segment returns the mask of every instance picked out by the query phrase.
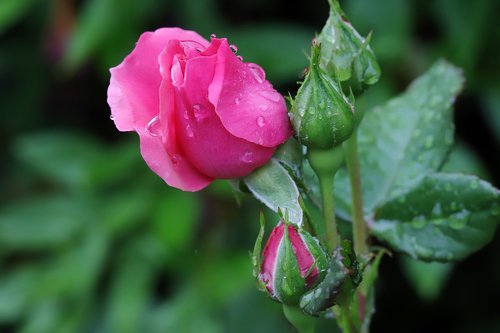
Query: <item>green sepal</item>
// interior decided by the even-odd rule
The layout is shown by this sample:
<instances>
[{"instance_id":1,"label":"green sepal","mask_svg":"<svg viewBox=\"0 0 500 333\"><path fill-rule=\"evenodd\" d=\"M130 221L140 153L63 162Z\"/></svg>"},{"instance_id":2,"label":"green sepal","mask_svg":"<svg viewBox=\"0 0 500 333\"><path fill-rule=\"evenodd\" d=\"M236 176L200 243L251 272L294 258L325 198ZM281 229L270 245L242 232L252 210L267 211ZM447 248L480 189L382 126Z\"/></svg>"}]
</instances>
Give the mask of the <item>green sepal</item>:
<instances>
[{"instance_id":1,"label":"green sepal","mask_svg":"<svg viewBox=\"0 0 500 333\"><path fill-rule=\"evenodd\" d=\"M343 299L349 297L360 283L361 277L359 269L359 265L355 257L351 242L347 241L343 241L341 246L336 248L330 258L328 269L324 278L319 284L301 297L300 304L300 308L307 314L316 316L325 310L336 304Z\"/></svg>"},{"instance_id":2,"label":"green sepal","mask_svg":"<svg viewBox=\"0 0 500 333\"><path fill-rule=\"evenodd\" d=\"M259 290L264 291L266 290L265 284L258 278L262 264L262 242L265 230L265 216L261 210L259 219L260 225L259 232L255 243L253 253L251 254L251 258L253 269L253 275L257 282L257 286Z\"/></svg>"}]
</instances>

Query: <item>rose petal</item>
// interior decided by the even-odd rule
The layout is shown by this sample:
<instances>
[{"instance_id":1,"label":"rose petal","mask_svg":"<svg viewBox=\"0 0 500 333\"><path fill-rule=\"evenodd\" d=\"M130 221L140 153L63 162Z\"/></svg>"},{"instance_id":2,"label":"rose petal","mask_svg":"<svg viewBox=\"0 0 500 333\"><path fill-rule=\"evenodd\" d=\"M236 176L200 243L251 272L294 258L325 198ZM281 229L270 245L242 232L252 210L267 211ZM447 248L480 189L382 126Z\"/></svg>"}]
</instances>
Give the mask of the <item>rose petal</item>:
<instances>
[{"instance_id":1,"label":"rose petal","mask_svg":"<svg viewBox=\"0 0 500 333\"><path fill-rule=\"evenodd\" d=\"M160 102L159 93L161 81L160 67L158 57L171 39L184 39L193 40L204 45L209 45L204 39L194 32L175 28L165 28L142 34L133 52L119 65L111 70L111 78L108 90L108 104L110 105L116 126L121 131L137 131L140 137L142 155L149 167L162 178L168 185L187 191L196 191L208 185L212 179L196 170L189 162L180 155L180 148L175 137L175 126L170 130L166 123L170 119L161 117L159 126L163 129L155 137L148 133L147 128L152 119L159 116L160 108ZM166 96L172 95L167 86L164 90Z\"/></svg>"},{"instance_id":2,"label":"rose petal","mask_svg":"<svg viewBox=\"0 0 500 333\"><path fill-rule=\"evenodd\" d=\"M214 178L237 178L246 175L269 160L274 152L274 148L263 147L234 136L226 130L214 110L213 106L208 100L206 92L212 80L216 65L217 55L198 57L187 60L184 84L178 91L176 98L176 113L178 126L176 135L187 158L200 172Z\"/></svg>"},{"instance_id":3,"label":"rose petal","mask_svg":"<svg viewBox=\"0 0 500 333\"><path fill-rule=\"evenodd\" d=\"M115 67L110 69L111 75L110 84L108 90L108 104L110 105L113 118L118 129L122 131L130 131L145 127L152 118L158 114L159 97L158 92L161 81L160 69L157 58L160 53L165 47L168 41L172 39L192 40L208 47L208 42L193 31L188 31L177 28L163 28L152 32L143 33L134 49L125 59L122 63Z\"/></svg>"},{"instance_id":4,"label":"rose petal","mask_svg":"<svg viewBox=\"0 0 500 333\"><path fill-rule=\"evenodd\" d=\"M221 39L217 55L217 64L213 80L209 88L209 99L213 105L224 127L235 136L266 147L274 147L284 142L291 134L291 129L288 118L286 105L284 99L263 76L263 70L256 65L243 63L232 51L225 39Z\"/></svg>"}]
</instances>

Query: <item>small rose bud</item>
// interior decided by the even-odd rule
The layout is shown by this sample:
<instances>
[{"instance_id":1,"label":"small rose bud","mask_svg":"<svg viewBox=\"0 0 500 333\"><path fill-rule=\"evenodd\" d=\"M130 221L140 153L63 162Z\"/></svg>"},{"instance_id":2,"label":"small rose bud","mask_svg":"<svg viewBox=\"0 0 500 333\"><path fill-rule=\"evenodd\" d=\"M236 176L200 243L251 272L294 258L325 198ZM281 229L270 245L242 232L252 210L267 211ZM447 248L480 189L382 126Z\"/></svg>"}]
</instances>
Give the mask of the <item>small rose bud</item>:
<instances>
[{"instance_id":1,"label":"small rose bud","mask_svg":"<svg viewBox=\"0 0 500 333\"><path fill-rule=\"evenodd\" d=\"M378 81L381 73L380 68L374 53L369 45L370 35L365 39L358 33L347 19L337 0L329 0L330 4L330 12L329 17L321 33L317 38L317 42L321 44L322 48L321 57L321 65L329 75L335 77L338 81L343 82L347 81L347 85L358 91L363 89L367 85L372 85Z\"/></svg>"},{"instance_id":2,"label":"small rose bud","mask_svg":"<svg viewBox=\"0 0 500 333\"><path fill-rule=\"evenodd\" d=\"M328 149L338 145L350 137L354 128L354 108L350 101L343 93L340 85L331 78L320 66L320 57L321 49L320 45L313 45L312 49L311 62L309 70L302 85L299 89L295 98L292 102L291 114L292 122L296 135L300 143L312 149Z\"/></svg>"},{"instance_id":3,"label":"small rose bud","mask_svg":"<svg viewBox=\"0 0 500 333\"><path fill-rule=\"evenodd\" d=\"M316 239L306 232L298 229L292 224L280 222L273 230L269 238L263 251L263 259L258 277L271 297L280 302L289 305L298 305L302 295L313 287L323 279L328 261L325 253Z\"/></svg>"}]
</instances>

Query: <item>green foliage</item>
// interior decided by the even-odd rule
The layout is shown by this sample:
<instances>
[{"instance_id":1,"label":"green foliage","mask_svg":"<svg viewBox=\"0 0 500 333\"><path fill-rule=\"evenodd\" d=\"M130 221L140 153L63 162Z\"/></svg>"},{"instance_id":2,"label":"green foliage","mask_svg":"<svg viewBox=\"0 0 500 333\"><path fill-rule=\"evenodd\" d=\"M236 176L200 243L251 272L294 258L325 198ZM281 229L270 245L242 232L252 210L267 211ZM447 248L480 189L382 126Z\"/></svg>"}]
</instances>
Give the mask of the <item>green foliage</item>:
<instances>
[{"instance_id":1,"label":"green foliage","mask_svg":"<svg viewBox=\"0 0 500 333\"><path fill-rule=\"evenodd\" d=\"M500 192L488 183L480 180L476 177L457 174L450 174L438 173L425 176L412 188L397 198L387 201L376 211L372 228L372 233L378 238L387 242L395 249L403 252L414 258L430 261L450 261L462 259L481 248L491 240L494 234L500 213Z\"/></svg>"},{"instance_id":2,"label":"green foliage","mask_svg":"<svg viewBox=\"0 0 500 333\"><path fill-rule=\"evenodd\" d=\"M289 221L298 225L302 225L303 214L298 200L299 196L299 192L297 186L284 167L279 164L276 160L271 160L268 164L256 170L251 174L243 179L245 183L254 196L272 210L276 212L280 209L288 212Z\"/></svg>"},{"instance_id":3,"label":"green foliage","mask_svg":"<svg viewBox=\"0 0 500 333\"><path fill-rule=\"evenodd\" d=\"M439 61L428 71L415 81L403 94L372 110L367 112L358 130L361 177L365 213L373 212L377 206L387 199L396 197L403 191L409 188L427 174L438 170L444 161L453 143L452 103L462 88L463 78L459 69L443 61ZM335 186L337 206L347 216L350 212L350 194L349 182L346 171L340 170L335 180Z\"/></svg>"}]
</instances>

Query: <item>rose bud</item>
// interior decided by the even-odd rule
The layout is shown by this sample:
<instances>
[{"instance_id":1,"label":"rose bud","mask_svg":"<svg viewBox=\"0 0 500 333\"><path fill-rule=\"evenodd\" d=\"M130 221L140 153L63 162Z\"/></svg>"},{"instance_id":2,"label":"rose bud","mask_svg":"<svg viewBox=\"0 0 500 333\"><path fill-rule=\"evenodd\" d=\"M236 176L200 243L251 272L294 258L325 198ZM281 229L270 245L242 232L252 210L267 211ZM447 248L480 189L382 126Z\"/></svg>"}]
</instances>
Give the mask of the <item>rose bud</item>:
<instances>
[{"instance_id":1,"label":"rose bud","mask_svg":"<svg viewBox=\"0 0 500 333\"><path fill-rule=\"evenodd\" d=\"M277 146L286 141L291 134L285 101L265 78L264 70L258 65L244 62L235 53L236 47L228 44L227 39L212 37L210 43L195 32L174 28L165 28L142 34L134 49L119 66L110 69L111 77L108 92L108 101L116 127L121 131L135 131L139 135L142 156L150 168L171 186L188 191L199 191L216 178L236 178L243 177L264 164L271 158Z\"/></svg>"},{"instance_id":2,"label":"rose bud","mask_svg":"<svg viewBox=\"0 0 500 333\"><path fill-rule=\"evenodd\" d=\"M328 149L338 145L350 137L354 128L354 107L348 99L343 93L341 87L319 66L321 47L318 45L313 45L310 67L304 81L299 89L295 98L291 103L291 117L296 136L301 144L313 149Z\"/></svg>"},{"instance_id":3,"label":"rose bud","mask_svg":"<svg viewBox=\"0 0 500 333\"><path fill-rule=\"evenodd\" d=\"M262 256L262 261L258 278L272 298L282 303L289 305L298 305L302 295L313 287L324 278L328 260L326 255L318 241L305 231L298 229L292 224L280 222L273 230L264 248Z\"/></svg>"},{"instance_id":4,"label":"rose bud","mask_svg":"<svg viewBox=\"0 0 500 333\"><path fill-rule=\"evenodd\" d=\"M378 81L381 73L380 68L374 53L369 45L370 36L364 38L358 33L347 19L345 14L340 7L338 0L329 0L330 6L330 12L329 17L319 36L317 38L317 42L321 44L322 49L321 56L321 65L329 75L334 77L340 82L346 82L348 86L357 91L361 90L367 85L372 85Z\"/></svg>"}]
</instances>

